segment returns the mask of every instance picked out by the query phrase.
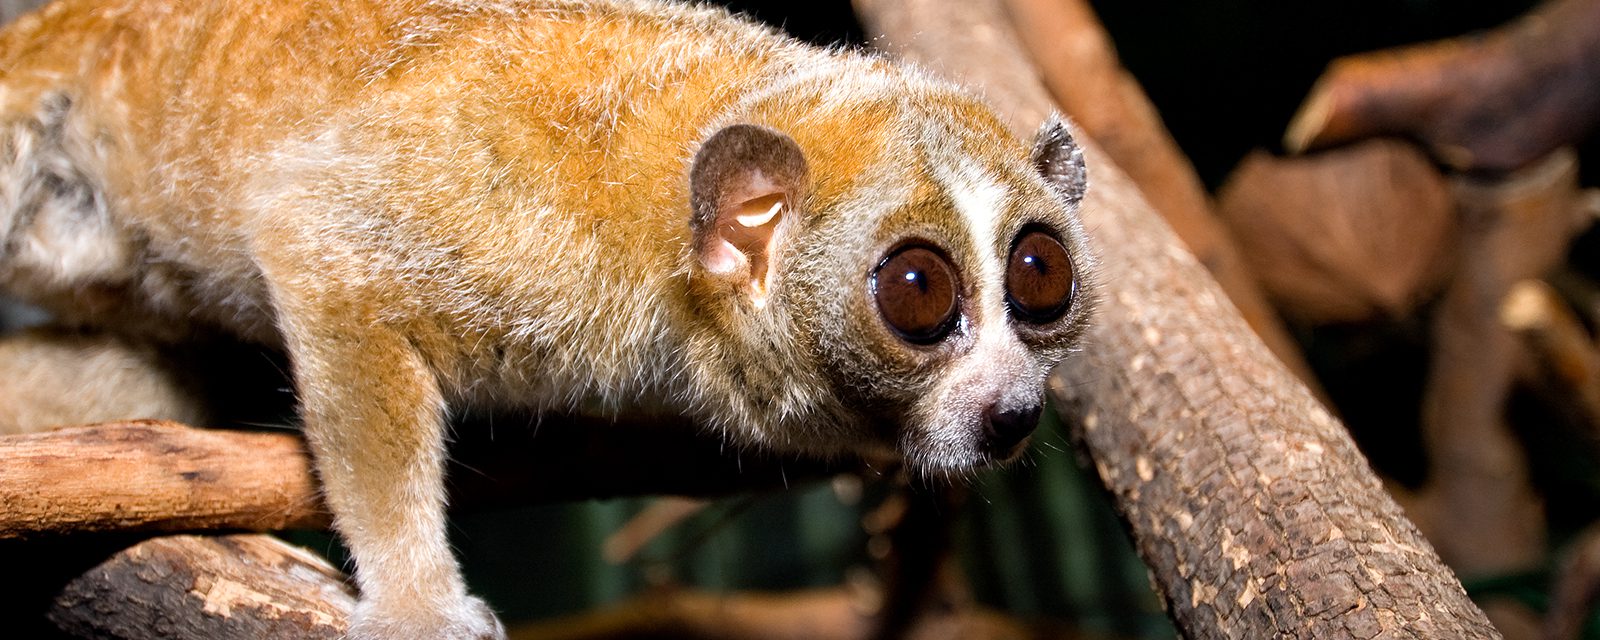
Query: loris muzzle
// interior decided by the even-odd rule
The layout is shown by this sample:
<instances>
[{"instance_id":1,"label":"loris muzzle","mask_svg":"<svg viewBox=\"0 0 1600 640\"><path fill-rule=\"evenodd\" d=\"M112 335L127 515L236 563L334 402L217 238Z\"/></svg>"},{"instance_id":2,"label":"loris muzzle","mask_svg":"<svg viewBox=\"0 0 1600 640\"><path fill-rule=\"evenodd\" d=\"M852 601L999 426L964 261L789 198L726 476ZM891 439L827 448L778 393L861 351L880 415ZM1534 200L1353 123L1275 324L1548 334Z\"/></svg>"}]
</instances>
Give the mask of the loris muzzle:
<instances>
[{"instance_id":1,"label":"loris muzzle","mask_svg":"<svg viewBox=\"0 0 1600 640\"><path fill-rule=\"evenodd\" d=\"M826 455L892 451L920 474L955 474L1016 456L1038 421L1047 371L1077 346L1089 308L1091 263L1076 217L1086 183L1082 156L1062 122L1045 122L1030 149L1018 143L979 98L921 73L862 53L820 50L710 8L640 1L340 0L62 0L16 22L0 39L0 288L50 310L61 323L167 341L217 332L287 350L302 414L335 525L353 551L361 597L351 638L496 638L504 633L483 603L468 595L446 542L442 472L446 415L457 408L681 412L737 445Z\"/></svg>"}]
</instances>

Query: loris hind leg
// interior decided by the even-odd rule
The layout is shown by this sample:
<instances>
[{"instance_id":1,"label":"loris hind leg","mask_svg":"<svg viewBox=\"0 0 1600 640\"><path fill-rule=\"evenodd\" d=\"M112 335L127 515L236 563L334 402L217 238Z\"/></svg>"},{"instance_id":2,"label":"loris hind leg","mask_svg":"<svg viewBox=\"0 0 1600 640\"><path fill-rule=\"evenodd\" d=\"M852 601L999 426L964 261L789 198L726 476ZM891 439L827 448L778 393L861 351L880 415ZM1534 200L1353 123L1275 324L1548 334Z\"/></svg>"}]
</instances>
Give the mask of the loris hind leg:
<instances>
[{"instance_id":1,"label":"loris hind leg","mask_svg":"<svg viewBox=\"0 0 1600 640\"><path fill-rule=\"evenodd\" d=\"M194 384L176 371L172 363L156 348L110 335L51 329L33 329L0 336L0 434L30 433L54 427L135 419L159 419L197 425L208 423L208 412Z\"/></svg>"}]
</instances>

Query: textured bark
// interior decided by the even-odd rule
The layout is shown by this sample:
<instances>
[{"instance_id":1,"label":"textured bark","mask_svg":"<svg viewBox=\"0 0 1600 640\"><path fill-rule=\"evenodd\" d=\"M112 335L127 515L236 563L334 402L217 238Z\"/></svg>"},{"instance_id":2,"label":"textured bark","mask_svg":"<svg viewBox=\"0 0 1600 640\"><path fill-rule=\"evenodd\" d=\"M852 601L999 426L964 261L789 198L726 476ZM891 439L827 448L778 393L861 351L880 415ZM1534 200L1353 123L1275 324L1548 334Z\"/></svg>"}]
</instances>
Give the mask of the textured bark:
<instances>
[{"instance_id":1,"label":"textured bark","mask_svg":"<svg viewBox=\"0 0 1600 640\"><path fill-rule=\"evenodd\" d=\"M1063 365L1052 379L1051 393L1130 527L1136 547L1149 565L1155 585L1183 634L1197 638L1331 637L1496 638L1498 634L1384 489L1343 429L1260 343L1209 276L1104 154L1087 144L1091 184L1083 215L1101 260L1101 303L1086 349ZM1013 40L996 0L856 0L867 27L903 56L980 88L1022 136L1051 108Z\"/></svg>"},{"instance_id":2,"label":"textured bark","mask_svg":"<svg viewBox=\"0 0 1600 640\"><path fill-rule=\"evenodd\" d=\"M304 447L297 433L258 433L198 429L164 422L132 422L63 429L46 433L0 437L0 539L92 531L178 531L212 529L267 530L326 526L327 519ZM550 418L535 429L472 429L463 429L453 448L451 491L456 503L467 507L639 495L673 494L710 496L777 487L855 468L850 461L782 460L769 456L731 452L716 438L700 436L672 421L650 424Z\"/></svg>"},{"instance_id":3,"label":"textured bark","mask_svg":"<svg viewBox=\"0 0 1600 640\"><path fill-rule=\"evenodd\" d=\"M207 431L158 422L135 422L73 428L44 433L0 437L0 538L24 537L44 532L58 533L116 530L173 530L223 528L263 530L326 525L307 456L299 439L290 434Z\"/></svg>"},{"instance_id":4,"label":"textured bark","mask_svg":"<svg viewBox=\"0 0 1600 640\"><path fill-rule=\"evenodd\" d=\"M1300 349L1265 296L1234 238L1219 220L1196 172L1169 134L1155 108L1131 74L1121 65L1111 40L1086 0L1006 0L1004 4L1015 19L1016 31L1041 72L1043 81L1058 105L1128 174L1152 207L1166 219L1189 249L1209 270L1250 325L1279 359L1309 385L1317 383Z\"/></svg>"},{"instance_id":5,"label":"textured bark","mask_svg":"<svg viewBox=\"0 0 1600 640\"><path fill-rule=\"evenodd\" d=\"M120 552L68 584L58 596L48 616L63 631L78 638L144 640L342 639L356 597L337 570L315 555L264 535L243 534L217 537L179 536L151 539Z\"/></svg>"},{"instance_id":6,"label":"textured bark","mask_svg":"<svg viewBox=\"0 0 1600 640\"><path fill-rule=\"evenodd\" d=\"M1235 233L1248 263L1278 307L1288 316L1314 324L1406 317L1422 299L1436 293L1448 272L1455 207L1445 178L1416 146L1393 140L1372 140L1304 157L1281 158L1258 151L1246 157L1219 191L1218 211Z\"/></svg>"},{"instance_id":7,"label":"textured bark","mask_svg":"<svg viewBox=\"0 0 1600 640\"><path fill-rule=\"evenodd\" d=\"M1336 59L1313 88L1286 133L1285 146L1295 152L1374 136L1395 135L1412 137L1424 143L1441 160L1458 169L1501 171L1516 169L1540 159L1559 148L1581 141L1600 116L1600 85L1593 81L1600 73L1600 0L1551 0L1520 20L1490 32L1402 48Z\"/></svg>"}]
</instances>

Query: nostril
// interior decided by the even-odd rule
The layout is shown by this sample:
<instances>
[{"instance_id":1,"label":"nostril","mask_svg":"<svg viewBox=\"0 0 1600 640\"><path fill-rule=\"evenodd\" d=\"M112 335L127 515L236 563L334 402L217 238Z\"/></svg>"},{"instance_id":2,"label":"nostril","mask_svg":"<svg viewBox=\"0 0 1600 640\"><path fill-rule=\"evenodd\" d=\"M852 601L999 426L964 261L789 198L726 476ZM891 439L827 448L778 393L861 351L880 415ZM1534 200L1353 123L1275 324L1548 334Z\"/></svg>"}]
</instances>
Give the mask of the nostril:
<instances>
[{"instance_id":1,"label":"nostril","mask_svg":"<svg viewBox=\"0 0 1600 640\"><path fill-rule=\"evenodd\" d=\"M1038 423L1041 411L1039 404L1023 408L1000 410L992 407L986 417L986 434L990 451L1006 456L1034 431Z\"/></svg>"}]
</instances>

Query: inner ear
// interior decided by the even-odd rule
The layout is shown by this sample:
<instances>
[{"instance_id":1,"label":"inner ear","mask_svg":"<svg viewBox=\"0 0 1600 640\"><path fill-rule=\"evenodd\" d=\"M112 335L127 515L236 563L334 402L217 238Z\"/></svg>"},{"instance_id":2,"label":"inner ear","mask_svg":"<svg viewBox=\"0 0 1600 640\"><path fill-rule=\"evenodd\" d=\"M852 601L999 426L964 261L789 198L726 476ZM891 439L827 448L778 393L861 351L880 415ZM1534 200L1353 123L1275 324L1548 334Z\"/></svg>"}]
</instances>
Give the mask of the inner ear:
<instances>
[{"instance_id":1,"label":"inner ear","mask_svg":"<svg viewBox=\"0 0 1600 640\"><path fill-rule=\"evenodd\" d=\"M1068 206L1076 207L1082 199L1087 187L1087 173L1081 148L1076 143L1064 119L1058 114L1052 114L1036 133L1031 158L1035 167L1054 191Z\"/></svg>"},{"instance_id":2,"label":"inner ear","mask_svg":"<svg viewBox=\"0 0 1600 640\"><path fill-rule=\"evenodd\" d=\"M808 167L803 153L791 137L773 129L749 124L737 124L722 128L706 139L696 153L690 173L691 227L696 262L714 277L726 279L747 292L757 305L764 304L772 278L771 259L782 239L778 230L803 197L808 181Z\"/></svg>"}]
</instances>

